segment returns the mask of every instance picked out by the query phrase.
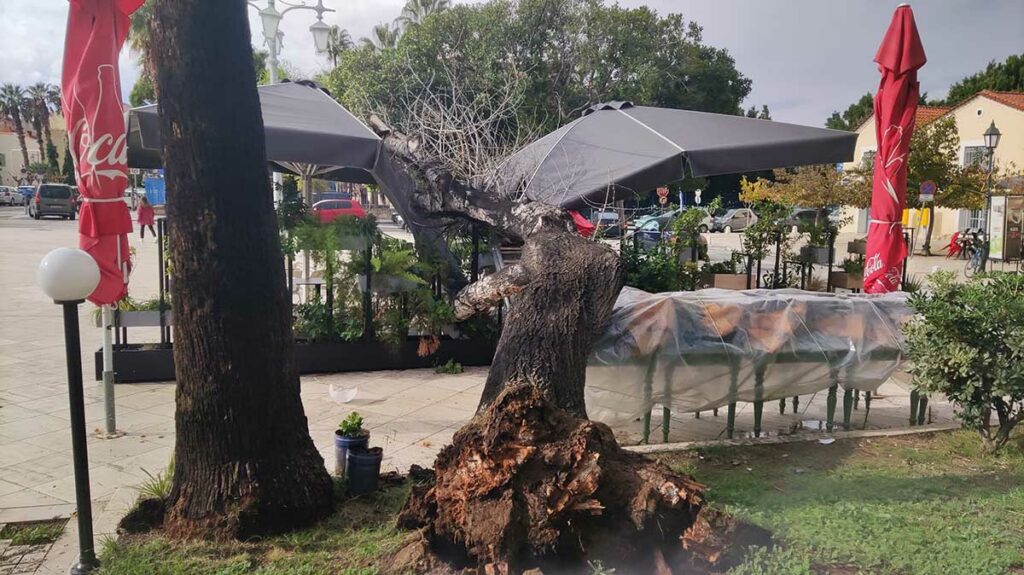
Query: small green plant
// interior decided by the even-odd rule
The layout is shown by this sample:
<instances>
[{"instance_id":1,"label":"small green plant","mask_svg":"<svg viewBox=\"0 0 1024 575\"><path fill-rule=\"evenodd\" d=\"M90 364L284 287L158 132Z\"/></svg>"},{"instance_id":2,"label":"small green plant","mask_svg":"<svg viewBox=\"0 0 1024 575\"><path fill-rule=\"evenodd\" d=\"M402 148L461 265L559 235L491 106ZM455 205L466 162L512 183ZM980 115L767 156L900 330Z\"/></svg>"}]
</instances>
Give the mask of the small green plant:
<instances>
[{"instance_id":1,"label":"small green plant","mask_svg":"<svg viewBox=\"0 0 1024 575\"><path fill-rule=\"evenodd\" d=\"M342 436L352 438L362 437L367 434L367 431L363 429L363 418L357 412L353 411L343 420L339 423L338 430Z\"/></svg>"},{"instance_id":2,"label":"small green plant","mask_svg":"<svg viewBox=\"0 0 1024 575\"><path fill-rule=\"evenodd\" d=\"M732 274L743 273L743 260L744 256L741 252L733 251L730 256L729 260L720 262L708 263L702 268L702 272L706 274Z\"/></svg>"},{"instance_id":3,"label":"small green plant","mask_svg":"<svg viewBox=\"0 0 1024 575\"><path fill-rule=\"evenodd\" d=\"M903 328L912 363L910 369L915 387L925 393L943 393L957 408L957 416L968 426L978 431L986 450L996 452L1007 442L1014 427L1024 419L1024 274L983 274L959 284L951 272L937 272L930 275L931 293L915 292L908 301L916 316ZM994 430L991 421L994 414L997 424Z\"/></svg>"},{"instance_id":4,"label":"small green plant","mask_svg":"<svg viewBox=\"0 0 1024 575\"><path fill-rule=\"evenodd\" d=\"M141 471L149 478L136 488L141 499L157 499L164 500L169 496L173 480L174 470L174 461L173 456L164 471L159 472L155 475L144 469Z\"/></svg>"},{"instance_id":5,"label":"small green plant","mask_svg":"<svg viewBox=\"0 0 1024 575\"><path fill-rule=\"evenodd\" d=\"M863 274L864 268L864 263L862 259L858 258L848 258L843 261L840 264L841 269L848 274L857 275Z\"/></svg>"},{"instance_id":6,"label":"small green plant","mask_svg":"<svg viewBox=\"0 0 1024 575\"><path fill-rule=\"evenodd\" d=\"M6 525L0 532L0 540L10 540L11 545L36 545L54 543L63 532L67 520L57 520L57 521L10 524Z\"/></svg>"},{"instance_id":7,"label":"small green plant","mask_svg":"<svg viewBox=\"0 0 1024 575\"><path fill-rule=\"evenodd\" d=\"M768 201L754 203L752 209L758 217L756 222L744 229L742 239L745 252L756 260L764 259L778 240L781 249L784 253L789 250L791 240L787 234L783 233L782 225L791 210L784 205Z\"/></svg>"},{"instance_id":8,"label":"small green plant","mask_svg":"<svg viewBox=\"0 0 1024 575\"><path fill-rule=\"evenodd\" d=\"M439 365L435 368L435 372L439 374L460 374L464 372L464 367L460 363L453 360L454 359L449 359L446 363Z\"/></svg>"},{"instance_id":9,"label":"small green plant","mask_svg":"<svg viewBox=\"0 0 1024 575\"><path fill-rule=\"evenodd\" d=\"M902 281L902 291L912 294L918 293L923 291L925 286L925 281L918 275L914 275L908 274Z\"/></svg>"}]
</instances>

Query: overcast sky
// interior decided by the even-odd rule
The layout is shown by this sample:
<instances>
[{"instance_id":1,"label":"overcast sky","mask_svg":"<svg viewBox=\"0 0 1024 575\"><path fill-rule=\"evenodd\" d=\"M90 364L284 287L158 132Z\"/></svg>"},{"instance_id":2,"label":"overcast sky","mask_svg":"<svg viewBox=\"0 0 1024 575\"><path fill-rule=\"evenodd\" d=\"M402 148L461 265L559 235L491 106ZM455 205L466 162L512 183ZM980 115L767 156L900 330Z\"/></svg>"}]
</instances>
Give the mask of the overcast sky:
<instances>
[{"instance_id":1,"label":"overcast sky","mask_svg":"<svg viewBox=\"0 0 1024 575\"><path fill-rule=\"evenodd\" d=\"M819 126L833 110L841 110L865 92L873 91L879 79L872 59L898 0L821 1L810 0L620 0L623 6L649 5L662 14L678 12L703 26L705 42L731 52L739 70L753 81L753 89L745 105L768 105L774 119ZM995 60L1002 60L1011 54L1024 53L1024 0L931 0L915 5L915 14L929 62L920 73L922 89L932 97L942 97L951 83ZM59 82L64 27L66 23L67 0L0 0L0 83L14 82L26 85L40 81ZM396 18L405 0L324 0L324 4L338 11L325 15L325 21L347 28L355 39L366 35L374 24ZM308 27L314 20L312 12L295 11L283 21L284 41L282 59L310 75L325 68L326 61L315 55ZM121 58L124 99L139 74L133 57L125 51ZM256 10L249 9L252 30L260 30Z\"/></svg>"}]
</instances>

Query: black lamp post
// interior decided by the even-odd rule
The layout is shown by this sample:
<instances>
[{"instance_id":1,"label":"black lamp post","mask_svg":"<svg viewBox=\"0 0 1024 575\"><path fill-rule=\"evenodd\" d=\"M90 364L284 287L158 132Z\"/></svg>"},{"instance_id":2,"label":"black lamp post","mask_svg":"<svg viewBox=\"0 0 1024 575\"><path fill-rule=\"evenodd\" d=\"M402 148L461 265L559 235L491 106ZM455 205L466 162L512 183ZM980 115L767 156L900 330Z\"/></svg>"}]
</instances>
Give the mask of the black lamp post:
<instances>
[{"instance_id":1,"label":"black lamp post","mask_svg":"<svg viewBox=\"0 0 1024 575\"><path fill-rule=\"evenodd\" d=\"M989 163L987 179L985 191L985 213L983 231L985 239L980 270L984 271L987 266L990 246L989 225L991 213L992 179L994 167L994 153L999 143L1001 137L1001 133L992 121L989 127L983 134L984 144L987 151Z\"/></svg>"},{"instance_id":2,"label":"black lamp post","mask_svg":"<svg viewBox=\"0 0 1024 575\"><path fill-rule=\"evenodd\" d=\"M84 407L84 399L78 312L78 306L94 291L100 280L100 272L95 260L87 253L79 249L59 248L47 254L41 262L37 271L37 282L46 294L63 308L63 314L68 382L77 514L79 537L79 560L70 570L71 575L83 575L92 571L99 566L94 547Z\"/></svg>"}]
</instances>

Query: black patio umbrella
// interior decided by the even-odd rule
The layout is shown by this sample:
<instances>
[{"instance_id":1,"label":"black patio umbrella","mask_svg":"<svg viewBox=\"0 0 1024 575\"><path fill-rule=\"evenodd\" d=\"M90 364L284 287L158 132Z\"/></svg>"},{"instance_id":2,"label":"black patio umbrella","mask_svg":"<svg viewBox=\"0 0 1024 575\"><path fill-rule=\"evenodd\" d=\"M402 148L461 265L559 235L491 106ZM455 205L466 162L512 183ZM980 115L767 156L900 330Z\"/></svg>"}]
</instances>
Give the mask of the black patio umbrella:
<instances>
[{"instance_id":1,"label":"black patio umbrella","mask_svg":"<svg viewBox=\"0 0 1024 575\"><path fill-rule=\"evenodd\" d=\"M313 177L323 179L357 183L375 183L372 173L382 148L382 141L377 135L326 93L310 82L297 82L268 85L258 87L265 130L267 158L275 171L297 175L307 179ZM149 105L131 109L128 114L128 163L130 167L151 169L160 168L162 147L158 105Z\"/></svg>"},{"instance_id":2,"label":"black patio umbrella","mask_svg":"<svg viewBox=\"0 0 1024 575\"><path fill-rule=\"evenodd\" d=\"M497 188L509 195L525 194L530 199L569 208L604 204L628 198L689 176L700 177L756 171L778 168L852 160L856 137L853 133L722 114L642 106L617 101L592 106L581 117L519 150L505 162L496 177Z\"/></svg>"}]
</instances>

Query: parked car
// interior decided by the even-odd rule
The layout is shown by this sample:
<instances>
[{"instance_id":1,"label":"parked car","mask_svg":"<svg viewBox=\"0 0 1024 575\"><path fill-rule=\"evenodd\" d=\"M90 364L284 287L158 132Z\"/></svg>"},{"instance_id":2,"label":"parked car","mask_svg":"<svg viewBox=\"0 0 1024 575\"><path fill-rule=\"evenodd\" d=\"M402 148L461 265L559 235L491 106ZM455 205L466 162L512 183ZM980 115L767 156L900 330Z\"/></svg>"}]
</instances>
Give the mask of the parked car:
<instances>
[{"instance_id":1,"label":"parked car","mask_svg":"<svg viewBox=\"0 0 1024 575\"><path fill-rule=\"evenodd\" d=\"M814 226L819 217L819 209L815 208L795 208L783 222L783 229L791 231L794 233L805 233ZM822 216L832 218L832 214L827 213Z\"/></svg>"},{"instance_id":2,"label":"parked car","mask_svg":"<svg viewBox=\"0 0 1024 575\"><path fill-rule=\"evenodd\" d=\"M729 233L736 231L741 231L757 222L757 215L750 208L735 208L728 210L723 214L714 218L712 227L712 231Z\"/></svg>"},{"instance_id":3,"label":"parked car","mask_svg":"<svg viewBox=\"0 0 1024 575\"><path fill-rule=\"evenodd\" d=\"M322 223L329 223L342 216L353 216L359 218L366 218L366 212L357 200L323 200L314 204L312 207L313 214L316 220Z\"/></svg>"},{"instance_id":4,"label":"parked car","mask_svg":"<svg viewBox=\"0 0 1024 575\"><path fill-rule=\"evenodd\" d=\"M67 219L75 219L77 211L73 188L63 184L42 184L35 187L35 192L28 208L30 216L37 220L44 216L54 215Z\"/></svg>"},{"instance_id":5,"label":"parked car","mask_svg":"<svg viewBox=\"0 0 1024 575\"><path fill-rule=\"evenodd\" d=\"M0 205L15 206L20 205L24 202L22 195L16 188L5 186L0 186Z\"/></svg>"}]
</instances>

